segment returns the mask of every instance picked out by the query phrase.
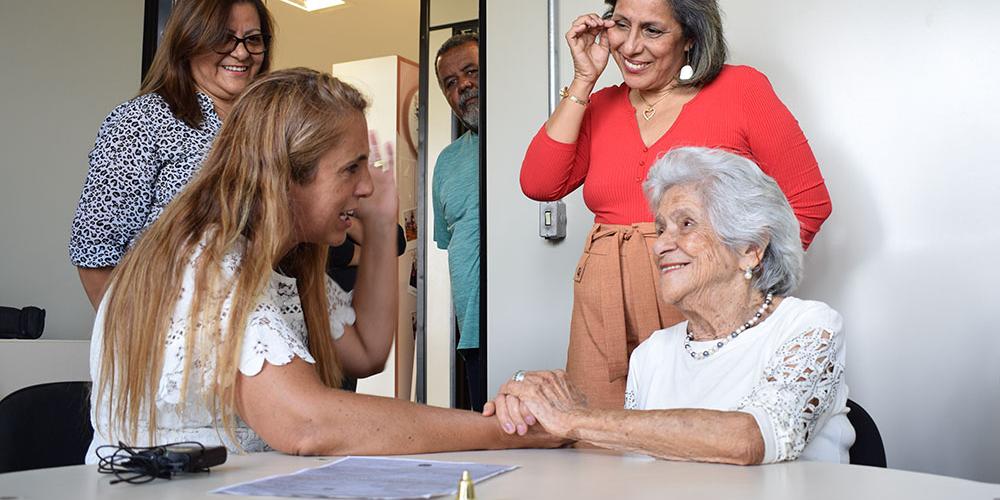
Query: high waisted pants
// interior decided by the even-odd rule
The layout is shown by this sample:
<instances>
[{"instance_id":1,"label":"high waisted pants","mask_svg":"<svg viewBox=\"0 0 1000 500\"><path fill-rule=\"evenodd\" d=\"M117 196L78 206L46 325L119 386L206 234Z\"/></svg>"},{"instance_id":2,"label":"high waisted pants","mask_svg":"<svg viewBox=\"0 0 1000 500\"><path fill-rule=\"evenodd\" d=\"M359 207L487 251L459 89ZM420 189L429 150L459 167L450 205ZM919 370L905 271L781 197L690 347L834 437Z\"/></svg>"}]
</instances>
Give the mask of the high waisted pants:
<instances>
[{"instance_id":1,"label":"high waisted pants","mask_svg":"<svg viewBox=\"0 0 1000 500\"><path fill-rule=\"evenodd\" d=\"M574 301L567 361L567 376L586 394L591 408L619 409L623 407L629 357L636 346L655 331L678 323L683 319L676 309L665 304L660 296L657 269L652 249L656 236L653 222L629 225L595 224L587 238L582 256L575 272Z\"/></svg>"}]
</instances>

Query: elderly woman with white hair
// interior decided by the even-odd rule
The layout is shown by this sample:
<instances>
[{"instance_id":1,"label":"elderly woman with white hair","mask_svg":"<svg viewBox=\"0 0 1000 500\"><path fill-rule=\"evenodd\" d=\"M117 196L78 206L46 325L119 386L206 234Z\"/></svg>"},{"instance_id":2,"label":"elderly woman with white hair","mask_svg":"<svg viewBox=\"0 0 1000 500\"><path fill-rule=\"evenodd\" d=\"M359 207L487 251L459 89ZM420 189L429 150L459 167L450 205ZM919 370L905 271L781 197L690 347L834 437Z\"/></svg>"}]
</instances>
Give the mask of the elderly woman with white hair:
<instances>
[{"instance_id":1,"label":"elderly woman with white hair","mask_svg":"<svg viewBox=\"0 0 1000 500\"><path fill-rule=\"evenodd\" d=\"M770 463L800 458L847 463L855 432L847 419L844 337L840 315L824 303L799 299L790 295L801 280L803 255L798 222L779 186L750 160L721 150L689 147L669 151L651 168L644 186L655 215L657 239L653 248L663 299L680 310L686 321L656 332L633 352L628 373L625 410L588 409L586 399L562 372L517 372L484 411L497 414L507 433L522 433L537 422L554 435L613 449L639 452L667 459L746 464Z\"/></svg>"}]
</instances>

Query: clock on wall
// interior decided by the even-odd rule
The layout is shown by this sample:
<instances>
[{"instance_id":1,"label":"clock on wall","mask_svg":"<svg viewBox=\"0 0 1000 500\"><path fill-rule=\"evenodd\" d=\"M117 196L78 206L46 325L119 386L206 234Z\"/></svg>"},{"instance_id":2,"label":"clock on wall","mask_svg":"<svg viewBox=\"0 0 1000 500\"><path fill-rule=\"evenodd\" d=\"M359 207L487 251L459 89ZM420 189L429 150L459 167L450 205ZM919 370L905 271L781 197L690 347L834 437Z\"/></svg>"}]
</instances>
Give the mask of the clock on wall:
<instances>
[{"instance_id":1,"label":"clock on wall","mask_svg":"<svg viewBox=\"0 0 1000 500\"><path fill-rule=\"evenodd\" d=\"M417 147L419 140L418 132L419 116L419 91L414 88L404 100L404 108L406 111L404 114L404 122L403 127L407 144L415 156L417 153Z\"/></svg>"}]
</instances>

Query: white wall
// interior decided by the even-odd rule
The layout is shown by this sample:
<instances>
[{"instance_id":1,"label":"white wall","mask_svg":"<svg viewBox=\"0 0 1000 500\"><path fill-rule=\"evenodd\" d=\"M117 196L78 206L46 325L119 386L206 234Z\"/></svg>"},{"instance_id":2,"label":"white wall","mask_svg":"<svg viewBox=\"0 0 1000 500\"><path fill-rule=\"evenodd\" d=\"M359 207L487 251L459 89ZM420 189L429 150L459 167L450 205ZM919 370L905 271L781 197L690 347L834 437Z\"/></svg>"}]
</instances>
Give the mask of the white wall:
<instances>
[{"instance_id":1,"label":"white wall","mask_svg":"<svg viewBox=\"0 0 1000 500\"><path fill-rule=\"evenodd\" d=\"M753 65L769 76L780 96L799 120L821 164L835 207L807 256L807 279L796 295L826 301L844 314L848 336L848 378L852 396L876 416L892 467L1000 482L1000 344L993 323L997 309L1000 271L994 260L1000 232L992 219L999 213L1000 175L994 150L1000 142L1000 98L998 91L1000 48L994 25L1000 17L1000 2L989 0L939 1L825 2L817 0L721 0L732 63ZM571 274L591 218L576 194L568 200L570 225L567 242L553 246L536 237L536 205L522 197L517 184L517 170L527 143L546 117L545 4L534 0L491 2L488 13L488 255L489 387L492 392L517 368L562 367L571 305ZM562 32L576 14L602 9L599 1L562 0ZM562 49L564 75L570 55ZM504 30L515 22L519 30Z\"/></svg>"},{"instance_id":2,"label":"white wall","mask_svg":"<svg viewBox=\"0 0 1000 500\"><path fill-rule=\"evenodd\" d=\"M538 204L522 196L518 181L518 171L527 145L547 116L546 2L534 0L509 0L487 3L486 143L487 147L486 193L487 229L485 242L487 274L487 339L488 345L487 394L495 394L500 384L516 370L564 367L571 307L572 275L589 223L578 192L566 200L569 210L567 240L554 245L537 237Z\"/></svg>"},{"instance_id":3,"label":"white wall","mask_svg":"<svg viewBox=\"0 0 1000 500\"><path fill-rule=\"evenodd\" d=\"M429 26L431 27L458 22L478 19L479 4L477 0L430 0L430 13ZM437 46L431 43L431 58L436 51Z\"/></svg>"},{"instance_id":4,"label":"white wall","mask_svg":"<svg viewBox=\"0 0 1000 500\"><path fill-rule=\"evenodd\" d=\"M90 340L0 340L0 395L0 400L19 389L38 384L54 382L75 381L90 381L89 360Z\"/></svg>"},{"instance_id":5,"label":"white wall","mask_svg":"<svg viewBox=\"0 0 1000 500\"><path fill-rule=\"evenodd\" d=\"M997 312L1000 271L993 260L1000 237L993 219L997 214L1000 179L994 147L1000 143L1000 97L997 93L999 49L994 23L1000 18L1000 3L991 0L847 2L786 2L763 0L749 3L730 0L723 2L734 61L751 64L768 74L780 95L799 119L824 170L835 212L809 252L806 283L799 295L825 300L843 313L849 335L849 382L853 396L878 418L891 466L1000 482L1000 366L994 361L1000 352L1000 338L989 327Z\"/></svg>"},{"instance_id":6,"label":"white wall","mask_svg":"<svg viewBox=\"0 0 1000 500\"><path fill-rule=\"evenodd\" d=\"M308 12L276 0L271 0L266 3L276 23L275 39L276 47L272 69L278 69L302 66L325 72L329 70L331 64L391 55L398 55L416 62L419 57L419 0L366 0L362 2L350 2L344 6L312 12Z\"/></svg>"},{"instance_id":7,"label":"white wall","mask_svg":"<svg viewBox=\"0 0 1000 500\"><path fill-rule=\"evenodd\" d=\"M143 2L120 0L91 0L83 3L58 0L0 1L0 168L0 305L13 306L37 305L47 310L44 339L89 339L94 314L68 258L67 247L71 223L87 169L87 158L102 120L118 104L136 94L140 81Z\"/></svg>"}]
</instances>

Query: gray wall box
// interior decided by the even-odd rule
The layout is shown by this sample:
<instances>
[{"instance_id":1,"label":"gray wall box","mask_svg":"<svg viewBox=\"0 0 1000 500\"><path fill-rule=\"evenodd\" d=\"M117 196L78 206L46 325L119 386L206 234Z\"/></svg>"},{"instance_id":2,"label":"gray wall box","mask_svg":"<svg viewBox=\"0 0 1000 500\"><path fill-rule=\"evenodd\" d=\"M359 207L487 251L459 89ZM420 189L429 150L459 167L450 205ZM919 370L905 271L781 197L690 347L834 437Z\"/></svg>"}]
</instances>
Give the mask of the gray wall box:
<instances>
[{"instance_id":1,"label":"gray wall box","mask_svg":"<svg viewBox=\"0 0 1000 500\"><path fill-rule=\"evenodd\" d=\"M565 238L566 234L566 206L564 202L558 200L551 202L543 202L539 203L539 236L546 239L553 240L560 240Z\"/></svg>"}]
</instances>

